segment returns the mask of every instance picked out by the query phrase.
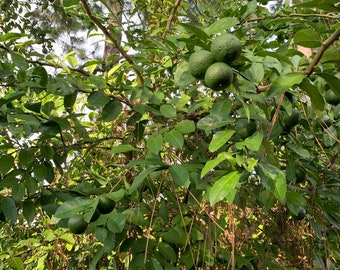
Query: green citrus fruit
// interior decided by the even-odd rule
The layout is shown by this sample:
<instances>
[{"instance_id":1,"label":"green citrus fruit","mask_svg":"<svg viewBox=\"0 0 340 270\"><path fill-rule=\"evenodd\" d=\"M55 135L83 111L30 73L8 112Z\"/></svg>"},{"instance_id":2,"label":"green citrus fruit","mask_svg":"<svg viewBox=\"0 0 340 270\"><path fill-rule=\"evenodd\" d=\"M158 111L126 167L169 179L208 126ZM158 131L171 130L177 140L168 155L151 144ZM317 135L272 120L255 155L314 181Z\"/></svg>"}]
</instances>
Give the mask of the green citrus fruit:
<instances>
[{"instance_id":1,"label":"green citrus fruit","mask_svg":"<svg viewBox=\"0 0 340 270\"><path fill-rule=\"evenodd\" d=\"M68 227L72 233L77 234L79 234L84 233L86 229L88 224L85 222L83 216L79 215L75 215L69 218L68 223Z\"/></svg>"},{"instance_id":2,"label":"green citrus fruit","mask_svg":"<svg viewBox=\"0 0 340 270\"><path fill-rule=\"evenodd\" d=\"M233 81L233 72L231 68L225 63L221 62L217 62L208 67L205 74L204 81L205 85L215 91L222 90L230 86Z\"/></svg>"},{"instance_id":3,"label":"green citrus fruit","mask_svg":"<svg viewBox=\"0 0 340 270\"><path fill-rule=\"evenodd\" d=\"M235 127L235 129L240 136L244 139L252 135L256 130L256 124L255 120L252 119L251 118L249 122L248 119L242 118L241 118L237 120Z\"/></svg>"},{"instance_id":4,"label":"green citrus fruit","mask_svg":"<svg viewBox=\"0 0 340 270\"><path fill-rule=\"evenodd\" d=\"M93 222L97 220L100 216L100 212L97 210L96 209L92 216L90 220L90 222Z\"/></svg>"},{"instance_id":5,"label":"green citrus fruit","mask_svg":"<svg viewBox=\"0 0 340 270\"><path fill-rule=\"evenodd\" d=\"M115 206L115 202L104 196L100 196L102 197L99 197L99 201L98 203L97 210L102 214L107 214L111 212L114 208Z\"/></svg>"},{"instance_id":6,"label":"green citrus fruit","mask_svg":"<svg viewBox=\"0 0 340 270\"><path fill-rule=\"evenodd\" d=\"M338 105L340 102L340 98L330 89L325 92L325 99L327 102L328 103L332 105Z\"/></svg>"},{"instance_id":7,"label":"green citrus fruit","mask_svg":"<svg viewBox=\"0 0 340 270\"><path fill-rule=\"evenodd\" d=\"M205 75L205 73L209 66L215 62L214 59L213 55L209 51L205 50L200 50L195 52L190 56L189 61L189 69L192 76L198 79L203 79Z\"/></svg>"},{"instance_id":8,"label":"green citrus fruit","mask_svg":"<svg viewBox=\"0 0 340 270\"><path fill-rule=\"evenodd\" d=\"M240 41L237 37L233 35L228 33L229 34L224 34L217 37L212 41L211 46L211 52L213 56L217 62L224 62L228 64L229 64L235 60L239 57L242 51L242 45Z\"/></svg>"}]
</instances>

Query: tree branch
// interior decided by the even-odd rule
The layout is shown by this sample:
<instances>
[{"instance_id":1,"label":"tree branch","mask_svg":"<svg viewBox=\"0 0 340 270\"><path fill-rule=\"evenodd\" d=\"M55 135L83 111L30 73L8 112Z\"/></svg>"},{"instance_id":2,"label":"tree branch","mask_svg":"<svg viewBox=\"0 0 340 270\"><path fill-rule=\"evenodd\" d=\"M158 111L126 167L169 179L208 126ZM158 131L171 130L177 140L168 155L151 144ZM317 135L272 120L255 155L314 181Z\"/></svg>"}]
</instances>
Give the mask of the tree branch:
<instances>
[{"instance_id":1,"label":"tree branch","mask_svg":"<svg viewBox=\"0 0 340 270\"><path fill-rule=\"evenodd\" d=\"M311 75L311 74L316 66L319 62L323 54L328 47L334 42L339 39L340 33L340 28L338 28L328 39L323 42L316 54L312 61L305 71L304 73L308 76Z\"/></svg>"},{"instance_id":2,"label":"tree branch","mask_svg":"<svg viewBox=\"0 0 340 270\"><path fill-rule=\"evenodd\" d=\"M179 6L180 6L181 0L176 0L175 4L174 2L174 7L172 12L169 17L166 25L165 30L162 36L162 38L165 38L167 34L167 32L170 28L175 15Z\"/></svg>"},{"instance_id":3,"label":"tree branch","mask_svg":"<svg viewBox=\"0 0 340 270\"><path fill-rule=\"evenodd\" d=\"M113 44L119 52L129 64L134 65L133 61L130 57L111 34L107 29L98 19L98 18L93 15L88 4L86 0L81 0L82 5L83 4L85 11L88 16L94 23L103 33ZM132 67L132 68L140 81L144 86L144 80L140 72L136 69Z\"/></svg>"}]
</instances>

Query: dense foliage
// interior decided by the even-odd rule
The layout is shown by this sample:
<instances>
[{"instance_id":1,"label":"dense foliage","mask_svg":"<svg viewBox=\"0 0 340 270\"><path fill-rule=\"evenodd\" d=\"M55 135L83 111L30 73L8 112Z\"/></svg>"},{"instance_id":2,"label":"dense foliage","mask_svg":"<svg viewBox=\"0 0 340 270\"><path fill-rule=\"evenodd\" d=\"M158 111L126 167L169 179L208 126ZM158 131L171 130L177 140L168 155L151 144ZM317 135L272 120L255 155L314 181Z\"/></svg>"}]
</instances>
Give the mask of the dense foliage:
<instances>
[{"instance_id":1,"label":"dense foliage","mask_svg":"<svg viewBox=\"0 0 340 270\"><path fill-rule=\"evenodd\" d=\"M340 97L339 6L336 0L304 1L294 4L276 2L266 8L266 1L175 1L141 0L123 3L113 0L88 1L84 0L32 1L2 0L1 4L0 33L0 268L5 269L335 269L340 266L340 157ZM190 75L188 59L198 49L209 50L212 39L223 33L232 33L242 41L242 55L231 64L234 74L234 82L227 90L213 91ZM111 46L117 54L103 58L103 46Z\"/></svg>"}]
</instances>

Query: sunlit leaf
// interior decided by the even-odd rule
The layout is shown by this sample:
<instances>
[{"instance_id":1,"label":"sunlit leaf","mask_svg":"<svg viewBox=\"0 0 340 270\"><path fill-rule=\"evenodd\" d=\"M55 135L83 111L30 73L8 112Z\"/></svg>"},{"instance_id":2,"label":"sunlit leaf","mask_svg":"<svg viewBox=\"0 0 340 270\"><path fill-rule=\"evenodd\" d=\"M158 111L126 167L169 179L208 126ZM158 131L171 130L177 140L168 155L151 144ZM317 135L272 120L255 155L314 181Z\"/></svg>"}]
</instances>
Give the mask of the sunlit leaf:
<instances>
[{"instance_id":1,"label":"sunlit leaf","mask_svg":"<svg viewBox=\"0 0 340 270\"><path fill-rule=\"evenodd\" d=\"M268 97L272 97L277 96L287 91L293 86L302 82L302 81L305 77L305 75L301 73L288 73L277 78L272 84L268 92Z\"/></svg>"},{"instance_id":2,"label":"sunlit leaf","mask_svg":"<svg viewBox=\"0 0 340 270\"><path fill-rule=\"evenodd\" d=\"M233 122L233 120L230 116L226 115L209 115L205 117L204 117L197 122L197 126L200 130L201 129L208 131L222 127L228 124Z\"/></svg>"},{"instance_id":3,"label":"sunlit leaf","mask_svg":"<svg viewBox=\"0 0 340 270\"><path fill-rule=\"evenodd\" d=\"M182 133L183 134L188 134L195 131L195 125L194 121L190 120L183 120L176 124L175 129Z\"/></svg>"},{"instance_id":4,"label":"sunlit leaf","mask_svg":"<svg viewBox=\"0 0 340 270\"><path fill-rule=\"evenodd\" d=\"M81 212L87 209L92 205L96 203L93 199L86 197L76 197L74 198L69 200L65 202L56 210L55 215L58 218L68 218Z\"/></svg>"},{"instance_id":5,"label":"sunlit leaf","mask_svg":"<svg viewBox=\"0 0 340 270\"><path fill-rule=\"evenodd\" d=\"M184 143L184 139L182 133L174 129L167 133L166 133L164 137L167 142L172 146L179 149L182 149Z\"/></svg>"},{"instance_id":6,"label":"sunlit leaf","mask_svg":"<svg viewBox=\"0 0 340 270\"><path fill-rule=\"evenodd\" d=\"M295 33L294 38L294 43L308 48L312 48L319 47L321 44L321 40L319 35L317 32L310 29L302 29Z\"/></svg>"},{"instance_id":7,"label":"sunlit leaf","mask_svg":"<svg viewBox=\"0 0 340 270\"><path fill-rule=\"evenodd\" d=\"M219 131L214 134L212 139L209 145L209 151L214 152L216 151L224 145L232 136L235 132L234 130L221 130L223 131Z\"/></svg>"},{"instance_id":8,"label":"sunlit leaf","mask_svg":"<svg viewBox=\"0 0 340 270\"><path fill-rule=\"evenodd\" d=\"M174 165L169 168L170 175L172 176L172 177L175 183L180 186L188 187L190 183L189 178L189 174L186 168L181 165Z\"/></svg>"},{"instance_id":9,"label":"sunlit leaf","mask_svg":"<svg viewBox=\"0 0 340 270\"><path fill-rule=\"evenodd\" d=\"M222 177L215 182L209 191L209 200L211 204L212 205L224 199L228 200L227 201L232 203L236 194L237 190L237 189L240 185L239 180L242 174L236 171L233 171Z\"/></svg>"},{"instance_id":10,"label":"sunlit leaf","mask_svg":"<svg viewBox=\"0 0 340 270\"><path fill-rule=\"evenodd\" d=\"M209 36L218 33L220 33L238 24L239 22L239 20L233 17L226 17L216 21L210 25L206 28L204 30Z\"/></svg>"}]
</instances>

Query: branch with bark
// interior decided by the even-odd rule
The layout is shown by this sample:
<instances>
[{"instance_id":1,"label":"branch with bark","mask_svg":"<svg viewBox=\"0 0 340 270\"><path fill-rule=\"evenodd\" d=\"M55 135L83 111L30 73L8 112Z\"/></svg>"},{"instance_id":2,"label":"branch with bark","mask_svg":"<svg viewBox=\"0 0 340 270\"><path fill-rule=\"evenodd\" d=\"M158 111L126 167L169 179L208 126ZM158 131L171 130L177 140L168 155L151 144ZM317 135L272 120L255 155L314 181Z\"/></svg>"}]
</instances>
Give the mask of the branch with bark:
<instances>
[{"instance_id":1,"label":"branch with bark","mask_svg":"<svg viewBox=\"0 0 340 270\"><path fill-rule=\"evenodd\" d=\"M90 7L86 0L81 0L81 4L82 3L84 8L87 15L91 20L103 33L106 37L113 45L128 63L132 65L132 68L142 85L144 85L144 79L142 75L137 69L133 67L134 63L134 62L124 49L117 41L115 38L103 24L99 21L97 17L92 14Z\"/></svg>"}]
</instances>

